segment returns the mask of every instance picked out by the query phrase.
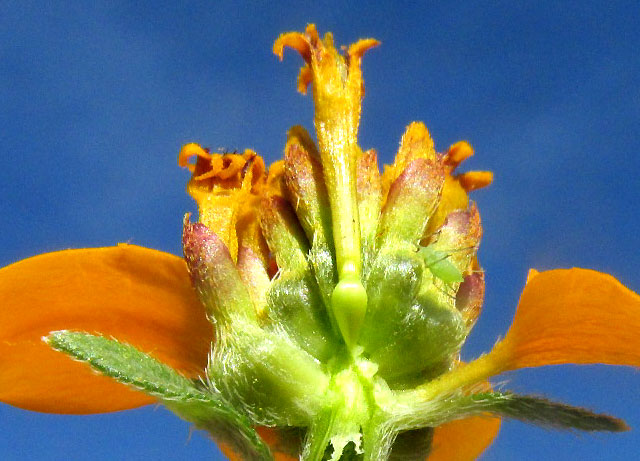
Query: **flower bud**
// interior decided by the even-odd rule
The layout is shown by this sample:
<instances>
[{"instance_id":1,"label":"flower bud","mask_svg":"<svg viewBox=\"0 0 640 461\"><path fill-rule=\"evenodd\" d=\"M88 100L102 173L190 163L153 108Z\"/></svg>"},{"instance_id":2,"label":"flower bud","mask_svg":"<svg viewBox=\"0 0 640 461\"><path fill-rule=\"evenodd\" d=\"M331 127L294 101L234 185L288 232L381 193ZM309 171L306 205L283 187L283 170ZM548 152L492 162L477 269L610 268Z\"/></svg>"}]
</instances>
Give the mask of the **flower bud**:
<instances>
[{"instance_id":1,"label":"flower bud","mask_svg":"<svg viewBox=\"0 0 640 461\"><path fill-rule=\"evenodd\" d=\"M416 380L437 374L448 367L459 349L466 334L461 314L451 306L451 299L434 287L422 257L413 250L394 248L380 251L369 273L366 282L369 304L359 343L364 347L366 356L379 366L378 373L393 387L401 387Z\"/></svg>"},{"instance_id":2,"label":"flower bud","mask_svg":"<svg viewBox=\"0 0 640 461\"><path fill-rule=\"evenodd\" d=\"M264 198L261 203L260 218L261 228L279 268L282 270L307 271L306 255L309 250L309 244L303 230L291 205L284 197L275 195Z\"/></svg>"},{"instance_id":3,"label":"flower bud","mask_svg":"<svg viewBox=\"0 0 640 461\"><path fill-rule=\"evenodd\" d=\"M460 286L456 295L456 299L455 303L456 307L461 313L469 330L472 327L480 314L484 298L485 286L485 279L484 272L474 272L466 276Z\"/></svg>"},{"instance_id":4,"label":"flower bud","mask_svg":"<svg viewBox=\"0 0 640 461\"><path fill-rule=\"evenodd\" d=\"M313 268L318 285L325 305L329 305L332 293L337 282L337 274L333 241L331 210L329 203L329 199L319 155L308 133L301 127L293 127L289 132L289 137L285 150L284 174L288 197L311 245L308 258Z\"/></svg>"},{"instance_id":5,"label":"flower bud","mask_svg":"<svg viewBox=\"0 0 640 461\"><path fill-rule=\"evenodd\" d=\"M286 271L273 281L267 295L268 305L267 310L273 328L284 330L292 340L304 350L319 360L326 363L331 357L340 343L332 328L327 311L321 298L316 284L311 275L297 272Z\"/></svg>"},{"instance_id":6,"label":"flower bud","mask_svg":"<svg viewBox=\"0 0 640 461\"><path fill-rule=\"evenodd\" d=\"M183 236L183 252L192 281L200 299L205 306L209 317L216 325L218 330L240 318L255 320L255 313L251 300L228 250L223 241L205 225L200 223L189 223L187 214L184 221Z\"/></svg>"},{"instance_id":7,"label":"flower bud","mask_svg":"<svg viewBox=\"0 0 640 461\"><path fill-rule=\"evenodd\" d=\"M428 219L437 207L440 193L444 179L444 171L441 164L437 161L424 158L419 158L411 161L390 187L380 220L378 231L379 247L397 242L403 242L416 244L422 236Z\"/></svg>"},{"instance_id":8,"label":"flower bud","mask_svg":"<svg viewBox=\"0 0 640 461\"><path fill-rule=\"evenodd\" d=\"M284 175L290 202L294 205L297 216L310 242L325 246L332 240L331 223L331 213L328 196L319 156L307 132L301 127L294 127L290 130L285 152Z\"/></svg>"},{"instance_id":9,"label":"flower bud","mask_svg":"<svg viewBox=\"0 0 640 461\"><path fill-rule=\"evenodd\" d=\"M431 251L438 252L462 274L468 273L471 269L471 264L476 254L480 242L482 231L479 214L477 208L474 203L469 210L457 210L450 213L447 217L443 226L431 235L426 246Z\"/></svg>"}]
</instances>

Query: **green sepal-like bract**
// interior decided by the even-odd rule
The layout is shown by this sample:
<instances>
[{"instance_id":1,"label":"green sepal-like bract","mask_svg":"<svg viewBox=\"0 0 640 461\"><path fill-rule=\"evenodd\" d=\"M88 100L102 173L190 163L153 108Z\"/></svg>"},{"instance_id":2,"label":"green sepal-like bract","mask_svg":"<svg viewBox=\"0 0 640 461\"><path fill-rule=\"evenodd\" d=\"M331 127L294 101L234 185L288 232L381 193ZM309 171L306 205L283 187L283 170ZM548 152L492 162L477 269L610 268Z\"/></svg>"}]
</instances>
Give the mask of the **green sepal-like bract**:
<instances>
[{"instance_id":1,"label":"green sepal-like bract","mask_svg":"<svg viewBox=\"0 0 640 461\"><path fill-rule=\"evenodd\" d=\"M608 415L598 414L586 409L552 401L540 397L521 395L509 392L477 392L468 394L457 392L453 395L444 395L427 400L423 399L419 391L409 391L401 395L387 409L391 426L403 430L410 430L425 427L434 427L450 421L474 415L489 414L513 419L555 429L576 429L584 431L601 431L618 432L628 430L627 426L622 420Z\"/></svg>"},{"instance_id":2,"label":"green sepal-like bract","mask_svg":"<svg viewBox=\"0 0 640 461\"><path fill-rule=\"evenodd\" d=\"M319 362L292 341L284 330L265 330L249 323L245 324L237 323L232 330L225 331L222 338L215 343L211 361L207 371L207 376L227 397L236 407L252 417L255 422L264 425L306 426L321 407L328 379Z\"/></svg>"},{"instance_id":3,"label":"green sepal-like bract","mask_svg":"<svg viewBox=\"0 0 640 461\"><path fill-rule=\"evenodd\" d=\"M191 380L181 375L170 367L131 346L111 339L79 332L60 331L52 333L44 339L50 346L88 364L97 371L122 383L129 385L158 399L167 407L200 429L208 431L216 441L229 446L246 459L254 461L272 459L271 452L258 435L252 425L250 419L238 412L218 394L214 393L201 382Z\"/></svg>"},{"instance_id":4,"label":"green sepal-like bract","mask_svg":"<svg viewBox=\"0 0 640 461\"><path fill-rule=\"evenodd\" d=\"M386 202L381 214L378 230L378 247L392 245L397 242L416 243L422 236L428 220L436 209L444 180L444 172L442 166L437 160L423 158L419 158L412 161L393 183L389 190Z\"/></svg>"},{"instance_id":5,"label":"green sepal-like bract","mask_svg":"<svg viewBox=\"0 0 640 461\"><path fill-rule=\"evenodd\" d=\"M267 293L267 314L272 323L270 327L282 329L304 350L319 360L325 362L332 356L339 345L339 341L333 331L327 313L315 282L311 275L307 272L293 271L285 271L275 280L271 284Z\"/></svg>"},{"instance_id":6,"label":"green sepal-like bract","mask_svg":"<svg viewBox=\"0 0 640 461\"><path fill-rule=\"evenodd\" d=\"M445 369L458 351L466 332L461 315L453 305L453 300L446 294L435 288L428 292L422 292L423 287L431 278L422 257L409 246L395 248L383 247L368 272L366 283L369 302L367 314L360 338L360 342L369 358L379 365L379 374L393 386L402 386L424 379Z\"/></svg>"}]
</instances>

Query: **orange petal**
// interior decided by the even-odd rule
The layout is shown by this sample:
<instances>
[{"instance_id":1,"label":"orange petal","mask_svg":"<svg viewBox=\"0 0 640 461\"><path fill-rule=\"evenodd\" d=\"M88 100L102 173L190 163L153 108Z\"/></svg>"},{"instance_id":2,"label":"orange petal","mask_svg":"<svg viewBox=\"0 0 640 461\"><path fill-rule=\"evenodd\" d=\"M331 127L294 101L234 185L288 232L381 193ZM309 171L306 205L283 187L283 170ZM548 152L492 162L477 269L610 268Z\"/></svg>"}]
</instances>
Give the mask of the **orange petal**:
<instances>
[{"instance_id":1,"label":"orange petal","mask_svg":"<svg viewBox=\"0 0 640 461\"><path fill-rule=\"evenodd\" d=\"M285 451L287 450L286 441L283 445L281 438L281 435L277 429L268 427L259 426L256 429L259 435L270 448L272 452L274 461L297 461L300 457ZM228 445L218 443L219 448L229 461L242 461L242 458L237 455Z\"/></svg>"},{"instance_id":2,"label":"orange petal","mask_svg":"<svg viewBox=\"0 0 640 461\"><path fill-rule=\"evenodd\" d=\"M586 364L600 363L604 364L640 366L640 296L625 287L612 276L594 271L574 268L566 270L553 270L539 273L531 272L520 300L514 321L502 342L498 344L490 354L503 370L565 363Z\"/></svg>"},{"instance_id":3,"label":"orange petal","mask_svg":"<svg viewBox=\"0 0 640 461\"><path fill-rule=\"evenodd\" d=\"M181 167L187 168L193 173L195 169L195 164L190 164L189 161L194 156L202 158L206 160L210 160L212 156L204 149L196 143L190 143L183 146L178 156L178 165Z\"/></svg>"},{"instance_id":4,"label":"orange petal","mask_svg":"<svg viewBox=\"0 0 640 461\"><path fill-rule=\"evenodd\" d=\"M474 155L474 151L472 146L468 142L464 141L460 141L448 147L450 148L445 155L443 160L446 165L450 166L452 170L454 169L461 163L468 158Z\"/></svg>"},{"instance_id":5,"label":"orange petal","mask_svg":"<svg viewBox=\"0 0 640 461\"><path fill-rule=\"evenodd\" d=\"M493 173L489 171L469 171L471 172L464 173L457 176L457 178L462 186L467 192L489 186L493 180Z\"/></svg>"},{"instance_id":6,"label":"orange petal","mask_svg":"<svg viewBox=\"0 0 640 461\"><path fill-rule=\"evenodd\" d=\"M305 61L309 62L311 58L311 47L309 39L305 34L298 32L287 32L289 33L284 33L279 36L274 43L273 48L273 53L276 54L281 61L283 60L284 50L285 47L289 47L299 52Z\"/></svg>"},{"instance_id":7,"label":"orange petal","mask_svg":"<svg viewBox=\"0 0 640 461\"><path fill-rule=\"evenodd\" d=\"M116 247L60 251L36 256L0 269L0 401L22 408L43 412L81 414L122 410L152 403L152 399L110 379L93 373L85 364L73 361L66 356L49 348L40 338L52 331L66 329L111 336L136 347L190 376L197 376L205 367L212 337L212 329L191 286L184 261L177 256L132 245L121 244Z\"/></svg>"},{"instance_id":8,"label":"orange petal","mask_svg":"<svg viewBox=\"0 0 640 461\"><path fill-rule=\"evenodd\" d=\"M527 276L526 284L525 285L529 283L533 278L539 274L539 273L540 272L533 268L530 268L528 273Z\"/></svg>"},{"instance_id":9,"label":"orange petal","mask_svg":"<svg viewBox=\"0 0 640 461\"><path fill-rule=\"evenodd\" d=\"M354 43L349 46L347 54L348 54L350 58L361 58L367 50L378 46L382 43L376 39L370 38L365 39L361 39Z\"/></svg>"},{"instance_id":10,"label":"orange petal","mask_svg":"<svg viewBox=\"0 0 640 461\"><path fill-rule=\"evenodd\" d=\"M298 75L297 86L297 91L303 95L306 95L308 86L312 83L313 79L313 73L311 67L306 64L301 67Z\"/></svg>"},{"instance_id":11,"label":"orange petal","mask_svg":"<svg viewBox=\"0 0 640 461\"><path fill-rule=\"evenodd\" d=\"M261 438L268 444L272 451L275 461L295 461L299 459L299 457L287 452L287 442L283 443L281 439L282 439L280 432L276 429L267 427L257 427L256 429Z\"/></svg>"},{"instance_id":12,"label":"orange petal","mask_svg":"<svg viewBox=\"0 0 640 461\"><path fill-rule=\"evenodd\" d=\"M487 416L474 416L467 418L453 421L435 428L432 444L432 450L427 461L471 461L477 459L491 444L497 435L500 427L501 419Z\"/></svg>"},{"instance_id":13,"label":"orange petal","mask_svg":"<svg viewBox=\"0 0 640 461\"><path fill-rule=\"evenodd\" d=\"M278 160L270 165L269 168L266 183L266 196L271 196L273 195L283 197L287 197L287 187L285 183L285 165L284 160Z\"/></svg>"}]
</instances>

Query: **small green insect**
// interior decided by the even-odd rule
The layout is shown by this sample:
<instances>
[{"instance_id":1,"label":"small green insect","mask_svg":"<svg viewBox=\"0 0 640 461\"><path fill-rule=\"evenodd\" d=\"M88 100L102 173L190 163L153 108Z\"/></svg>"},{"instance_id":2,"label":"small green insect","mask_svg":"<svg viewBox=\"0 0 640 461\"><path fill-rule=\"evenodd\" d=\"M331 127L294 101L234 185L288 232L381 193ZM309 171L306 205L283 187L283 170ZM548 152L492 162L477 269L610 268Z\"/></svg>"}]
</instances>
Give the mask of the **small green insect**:
<instances>
[{"instance_id":1,"label":"small green insect","mask_svg":"<svg viewBox=\"0 0 640 461\"><path fill-rule=\"evenodd\" d=\"M426 247L422 247L419 251L420 255L424 258L425 264L435 277L436 277L447 283L458 283L463 281L463 275L459 269L450 261L448 260L449 254L445 252L433 249L428 246Z\"/></svg>"}]
</instances>

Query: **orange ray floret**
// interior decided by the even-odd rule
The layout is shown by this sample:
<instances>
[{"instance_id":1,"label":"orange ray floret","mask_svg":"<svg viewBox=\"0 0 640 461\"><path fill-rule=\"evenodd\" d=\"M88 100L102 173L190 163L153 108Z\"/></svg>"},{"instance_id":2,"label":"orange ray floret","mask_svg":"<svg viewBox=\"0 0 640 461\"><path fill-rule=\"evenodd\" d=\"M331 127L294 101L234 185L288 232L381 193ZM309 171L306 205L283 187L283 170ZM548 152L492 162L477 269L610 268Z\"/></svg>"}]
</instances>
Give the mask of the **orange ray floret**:
<instances>
[{"instance_id":1,"label":"orange ray floret","mask_svg":"<svg viewBox=\"0 0 640 461\"><path fill-rule=\"evenodd\" d=\"M554 270L530 274L518 306L514 320L504 339L497 345L492 353L503 369L514 369L547 365L572 363L577 364L591 364L595 363L640 366L640 296L628 289L610 275L590 270L573 268L568 270Z\"/></svg>"},{"instance_id":2,"label":"orange ray floret","mask_svg":"<svg viewBox=\"0 0 640 461\"><path fill-rule=\"evenodd\" d=\"M529 367L563 364L599 364L640 366L640 296L625 287L612 276L592 270L574 268L538 272L534 270L530 272L512 324L505 337L487 354L447 373L422 387L428 398L470 386L506 371Z\"/></svg>"},{"instance_id":3,"label":"orange ray floret","mask_svg":"<svg viewBox=\"0 0 640 461\"><path fill-rule=\"evenodd\" d=\"M190 376L198 376L206 365L212 337L211 327L190 283L185 263L181 258L158 251L125 244L116 247L62 251L39 255L0 269L0 401L26 409L54 413L83 414L122 410L152 403L153 399L101 375L97 375L84 364L70 360L67 356L52 349L40 339L54 330L75 330L112 337L132 345Z\"/></svg>"},{"instance_id":4,"label":"orange ray floret","mask_svg":"<svg viewBox=\"0 0 640 461\"><path fill-rule=\"evenodd\" d=\"M500 418L485 416L474 416L467 418L452 421L435 428L432 443L432 450L426 461L471 461L477 459L491 444L498 434L501 422Z\"/></svg>"}]
</instances>

